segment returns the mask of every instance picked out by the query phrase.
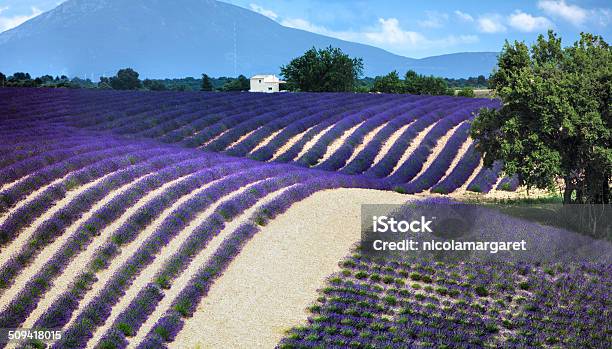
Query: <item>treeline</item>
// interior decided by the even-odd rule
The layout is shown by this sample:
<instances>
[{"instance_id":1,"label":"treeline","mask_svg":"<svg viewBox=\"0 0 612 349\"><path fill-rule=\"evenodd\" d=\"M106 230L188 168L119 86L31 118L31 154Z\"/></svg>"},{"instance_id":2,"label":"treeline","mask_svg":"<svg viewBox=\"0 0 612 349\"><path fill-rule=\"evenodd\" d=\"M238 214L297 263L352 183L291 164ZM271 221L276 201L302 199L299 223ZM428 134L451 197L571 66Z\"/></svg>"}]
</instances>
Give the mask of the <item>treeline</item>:
<instances>
[{"instance_id":1,"label":"treeline","mask_svg":"<svg viewBox=\"0 0 612 349\"><path fill-rule=\"evenodd\" d=\"M372 92L403 94L403 93L425 95L456 95L467 97L475 97L474 89L470 87L464 87L455 94L455 89L449 86L446 79L438 77L421 75L410 69L405 75L403 79L400 78L398 72L394 71L384 76L379 76L374 79L373 84L370 90Z\"/></svg>"},{"instance_id":2,"label":"treeline","mask_svg":"<svg viewBox=\"0 0 612 349\"><path fill-rule=\"evenodd\" d=\"M489 80L483 75L479 75L478 77L458 78L459 79L451 78L443 78L449 88L456 89L468 88L475 89L489 89ZM375 78L369 77L365 77L358 79L356 91L360 92L367 92L372 91L376 78L380 79L384 76L379 76Z\"/></svg>"},{"instance_id":3,"label":"treeline","mask_svg":"<svg viewBox=\"0 0 612 349\"><path fill-rule=\"evenodd\" d=\"M340 49L331 47L323 49L312 48L279 69L287 82L280 87L291 91L324 92L400 93L435 95L457 95L469 97L475 97L474 88L487 88L488 82L484 76L472 77L465 79L453 79L421 75L411 69L401 78L396 70L384 76L362 78L363 59L350 57ZM140 79L139 73L129 67L118 71L116 75L109 77L100 77L99 82L95 83L88 79L61 77L47 75L33 79L28 73L16 73L8 78L0 72L0 87L53 87L76 88L93 88L123 90L142 90L161 91L165 90L184 91L248 91L250 87L250 80L242 74L237 77L211 77L204 73L200 79L192 77L177 79ZM457 93L456 88L461 88Z\"/></svg>"},{"instance_id":4,"label":"treeline","mask_svg":"<svg viewBox=\"0 0 612 349\"><path fill-rule=\"evenodd\" d=\"M202 74L202 79L197 79L190 77L179 79L146 79L142 81L139 78L139 73L130 68L120 69L114 77L101 77L97 87L104 89L127 90L135 90L142 89L154 91L163 91L167 90L180 91L248 91L250 88L250 80L243 75L240 75L236 78L228 77L212 78L206 74Z\"/></svg>"},{"instance_id":5,"label":"treeline","mask_svg":"<svg viewBox=\"0 0 612 349\"><path fill-rule=\"evenodd\" d=\"M483 76L465 79L447 79L439 77L421 75L411 70L406 73L402 80L396 70L386 75L369 78L360 78L363 70L363 62L361 58L353 58L344 53L338 48L330 47L322 49L311 48L301 56L294 59L288 64L281 67L281 72L287 81L287 89L294 91L321 92L376 92L383 93L433 95L458 95L468 97L475 97L474 87L484 87L488 84L487 79ZM463 87L456 94L455 87Z\"/></svg>"},{"instance_id":6,"label":"treeline","mask_svg":"<svg viewBox=\"0 0 612 349\"><path fill-rule=\"evenodd\" d=\"M207 75L203 74L201 79L190 77L179 79L148 79L140 80L139 73L130 68L118 70L117 74L111 77L100 77L100 81L96 83L88 79L83 79L76 77L71 79L65 75L57 76L46 75L34 78L28 73L18 72L8 76L0 72L0 87L34 87L57 88L91 88L124 90L181 91L248 91L250 88L250 82L248 78L241 74L237 78L229 77L224 77L214 78Z\"/></svg>"},{"instance_id":7,"label":"treeline","mask_svg":"<svg viewBox=\"0 0 612 349\"><path fill-rule=\"evenodd\" d=\"M15 73L11 76L7 76L0 71L0 87L37 87L60 88L93 88L97 86L89 79L85 80L78 78L74 78L70 79L64 75L58 76L44 75L33 79L29 73L19 72Z\"/></svg>"},{"instance_id":8,"label":"treeline","mask_svg":"<svg viewBox=\"0 0 612 349\"><path fill-rule=\"evenodd\" d=\"M223 76L217 78L211 77L206 74L202 74L202 79L197 79L192 77L169 79L145 79L143 82L143 88L148 90L159 91L167 90L180 91L248 91L250 88L250 82L248 78L243 75L240 75L236 78Z\"/></svg>"}]
</instances>

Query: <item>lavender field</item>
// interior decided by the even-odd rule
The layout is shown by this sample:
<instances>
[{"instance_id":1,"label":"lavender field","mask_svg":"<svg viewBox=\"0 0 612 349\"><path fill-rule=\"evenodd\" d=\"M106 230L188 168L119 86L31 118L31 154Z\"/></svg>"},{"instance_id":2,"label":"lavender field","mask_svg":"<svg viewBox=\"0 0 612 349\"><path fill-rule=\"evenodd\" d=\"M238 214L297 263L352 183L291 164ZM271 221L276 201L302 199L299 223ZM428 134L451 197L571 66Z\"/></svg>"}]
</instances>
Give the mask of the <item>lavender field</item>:
<instances>
[{"instance_id":1,"label":"lavender field","mask_svg":"<svg viewBox=\"0 0 612 349\"><path fill-rule=\"evenodd\" d=\"M280 216L317 193L345 187L423 195L517 190L517 179L502 177L502 163L485 169L469 135L470 122L481 108L498 108L497 100L454 97L337 93L292 93L270 94L185 92L129 92L89 90L0 88L0 328L63 329L65 335L48 346L55 348L144 348L183 347L174 340L198 310L204 299L249 241ZM312 315L303 326L292 329L279 344L279 348L326 347L382 348L387 347L606 347L610 338L610 265L551 266L505 265L496 270L482 265L384 264L362 258L357 252L341 262L342 272L330 277L310 311ZM46 347L45 343L33 341L27 347Z\"/></svg>"},{"instance_id":2,"label":"lavender field","mask_svg":"<svg viewBox=\"0 0 612 349\"><path fill-rule=\"evenodd\" d=\"M330 277L327 285L321 289L321 295L309 309L311 315L306 325L293 328L278 347L285 348L474 348L492 347L513 348L608 348L610 343L610 282L612 277L610 265L598 264L536 266L529 264L503 264L487 265L471 263L462 264L389 262L383 263L364 258L357 251L341 262L342 271Z\"/></svg>"}]
</instances>

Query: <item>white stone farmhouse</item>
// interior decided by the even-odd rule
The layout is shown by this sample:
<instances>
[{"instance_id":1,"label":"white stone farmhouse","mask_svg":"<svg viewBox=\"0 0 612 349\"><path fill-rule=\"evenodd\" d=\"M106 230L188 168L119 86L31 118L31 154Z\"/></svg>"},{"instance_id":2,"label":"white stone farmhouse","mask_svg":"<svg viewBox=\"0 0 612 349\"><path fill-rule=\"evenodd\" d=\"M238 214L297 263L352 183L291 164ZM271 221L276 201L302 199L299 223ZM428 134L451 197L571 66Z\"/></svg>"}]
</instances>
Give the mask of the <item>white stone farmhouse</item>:
<instances>
[{"instance_id":1,"label":"white stone farmhouse","mask_svg":"<svg viewBox=\"0 0 612 349\"><path fill-rule=\"evenodd\" d=\"M250 78L250 92L260 92L271 93L280 91L280 84L287 83L281 80L274 75L256 75Z\"/></svg>"}]
</instances>

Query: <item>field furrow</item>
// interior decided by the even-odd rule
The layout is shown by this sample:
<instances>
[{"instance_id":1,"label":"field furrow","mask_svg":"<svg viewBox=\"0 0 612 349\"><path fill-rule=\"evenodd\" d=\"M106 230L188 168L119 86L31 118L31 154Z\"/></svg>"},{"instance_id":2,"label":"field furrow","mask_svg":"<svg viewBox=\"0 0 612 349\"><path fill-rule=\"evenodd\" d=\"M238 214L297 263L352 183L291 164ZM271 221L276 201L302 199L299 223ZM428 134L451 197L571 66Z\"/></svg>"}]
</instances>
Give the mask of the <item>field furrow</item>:
<instances>
[{"instance_id":1,"label":"field furrow","mask_svg":"<svg viewBox=\"0 0 612 349\"><path fill-rule=\"evenodd\" d=\"M0 328L63 329L63 337L49 345L53 348L112 348L223 347L240 348L269 347L303 338L295 326L304 325L303 331L317 332L317 326L308 327L309 315L305 310L317 299L317 290L330 281L325 279L348 268L337 263L359 240L361 203L402 203L435 193L461 196L466 191L496 194L517 189L519 180L504 173L502 162L485 169L475 143L469 137L470 123L481 108L499 108L497 100L445 96L339 93L282 93L274 94L162 91L151 93L145 91L0 89L0 136L5 141L0 150ZM350 325L346 323L328 332L349 337ZM41 347L42 343L32 340L10 348ZM386 307L383 298L368 303L367 307ZM400 321L403 317L386 310L389 321ZM379 326L367 318L364 326ZM320 321L334 322L335 315ZM352 274L341 276L362 281ZM293 328L293 338L284 333Z\"/></svg>"},{"instance_id":2,"label":"field furrow","mask_svg":"<svg viewBox=\"0 0 612 349\"><path fill-rule=\"evenodd\" d=\"M139 345L146 335L153 327L157 319L161 317L164 313L172 304L181 291L185 288L201 266L207 262L218 249L226 238L252 215L259 206L268 202L279 195L285 188L273 188L278 190L265 194L265 196L258 198L258 202L226 222L223 226L198 254L194 256L192 260L188 265L181 269L180 274L175 277L168 289L163 289L163 297L159 303L155 304L153 312L151 312L146 321L141 324L140 329L135 333L134 338L130 338L128 347L134 348ZM121 315L125 314L130 310L124 308ZM155 280L149 280L149 285L155 284ZM160 268L156 273L158 274L164 270ZM228 198L225 202L229 202L232 198ZM251 188L258 185L254 184Z\"/></svg>"}]
</instances>

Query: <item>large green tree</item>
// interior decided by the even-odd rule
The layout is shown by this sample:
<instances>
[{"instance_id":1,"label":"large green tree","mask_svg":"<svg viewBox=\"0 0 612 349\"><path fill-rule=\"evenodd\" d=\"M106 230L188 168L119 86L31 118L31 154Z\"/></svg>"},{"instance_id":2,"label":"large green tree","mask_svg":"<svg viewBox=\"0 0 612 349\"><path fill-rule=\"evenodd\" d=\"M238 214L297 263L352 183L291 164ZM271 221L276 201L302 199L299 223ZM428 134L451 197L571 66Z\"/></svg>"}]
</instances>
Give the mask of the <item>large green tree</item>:
<instances>
[{"instance_id":1,"label":"large green tree","mask_svg":"<svg viewBox=\"0 0 612 349\"><path fill-rule=\"evenodd\" d=\"M109 83L112 88L116 90L131 90L138 89L143 85L139 79L139 74L131 68L126 68L118 71L116 76L110 78Z\"/></svg>"},{"instance_id":2,"label":"large green tree","mask_svg":"<svg viewBox=\"0 0 612 349\"><path fill-rule=\"evenodd\" d=\"M399 77L398 73L395 70L390 73L384 76L377 76L374 81L372 89L373 92L394 93L399 94L404 92L404 83Z\"/></svg>"},{"instance_id":3,"label":"large green tree","mask_svg":"<svg viewBox=\"0 0 612 349\"><path fill-rule=\"evenodd\" d=\"M357 80L362 73L363 69L363 62L361 58L351 58L339 48L334 48L330 46L324 49L317 49L313 47L301 56L294 59L287 65L281 67L281 73L287 81L290 89L302 91L321 92L350 92L354 91L357 85Z\"/></svg>"},{"instance_id":4,"label":"large green tree","mask_svg":"<svg viewBox=\"0 0 612 349\"><path fill-rule=\"evenodd\" d=\"M212 91L214 90L212 82L210 78L207 74L202 74L202 80L201 87L201 91Z\"/></svg>"},{"instance_id":5,"label":"large green tree","mask_svg":"<svg viewBox=\"0 0 612 349\"><path fill-rule=\"evenodd\" d=\"M421 75L410 69L405 75L404 83L405 85L405 92L410 94L429 95L449 95L454 94L454 91L448 88L446 81L442 77L427 76Z\"/></svg>"},{"instance_id":6,"label":"large green tree","mask_svg":"<svg viewBox=\"0 0 612 349\"><path fill-rule=\"evenodd\" d=\"M482 110L473 122L472 135L484 157L485 164L490 165L496 160L502 160L505 165L504 171L509 175L517 174L521 184L538 188L555 188L560 179L563 183L565 203L609 203L611 198L610 183L612 171L612 151L611 147L612 127L610 104L612 93L612 54L609 46L602 37L582 33L579 41L563 49L560 38L550 30L547 37L540 35L531 48L522 42L506 43L499 57L498 66L492 75L489 84L503 103L499 110Z\"/></svg>"},{"instance_id":7,"label":"large green tree","mask_svg":"<svg viewBox=\"0 0 612 349\"><path fill-rule=\"evenodd\" d=\"M222 90L225 91L248 91L250 88L250 80L243 75L240 75L235 79L230 80L223 85Z\"/></svg>"}]
</instances>

